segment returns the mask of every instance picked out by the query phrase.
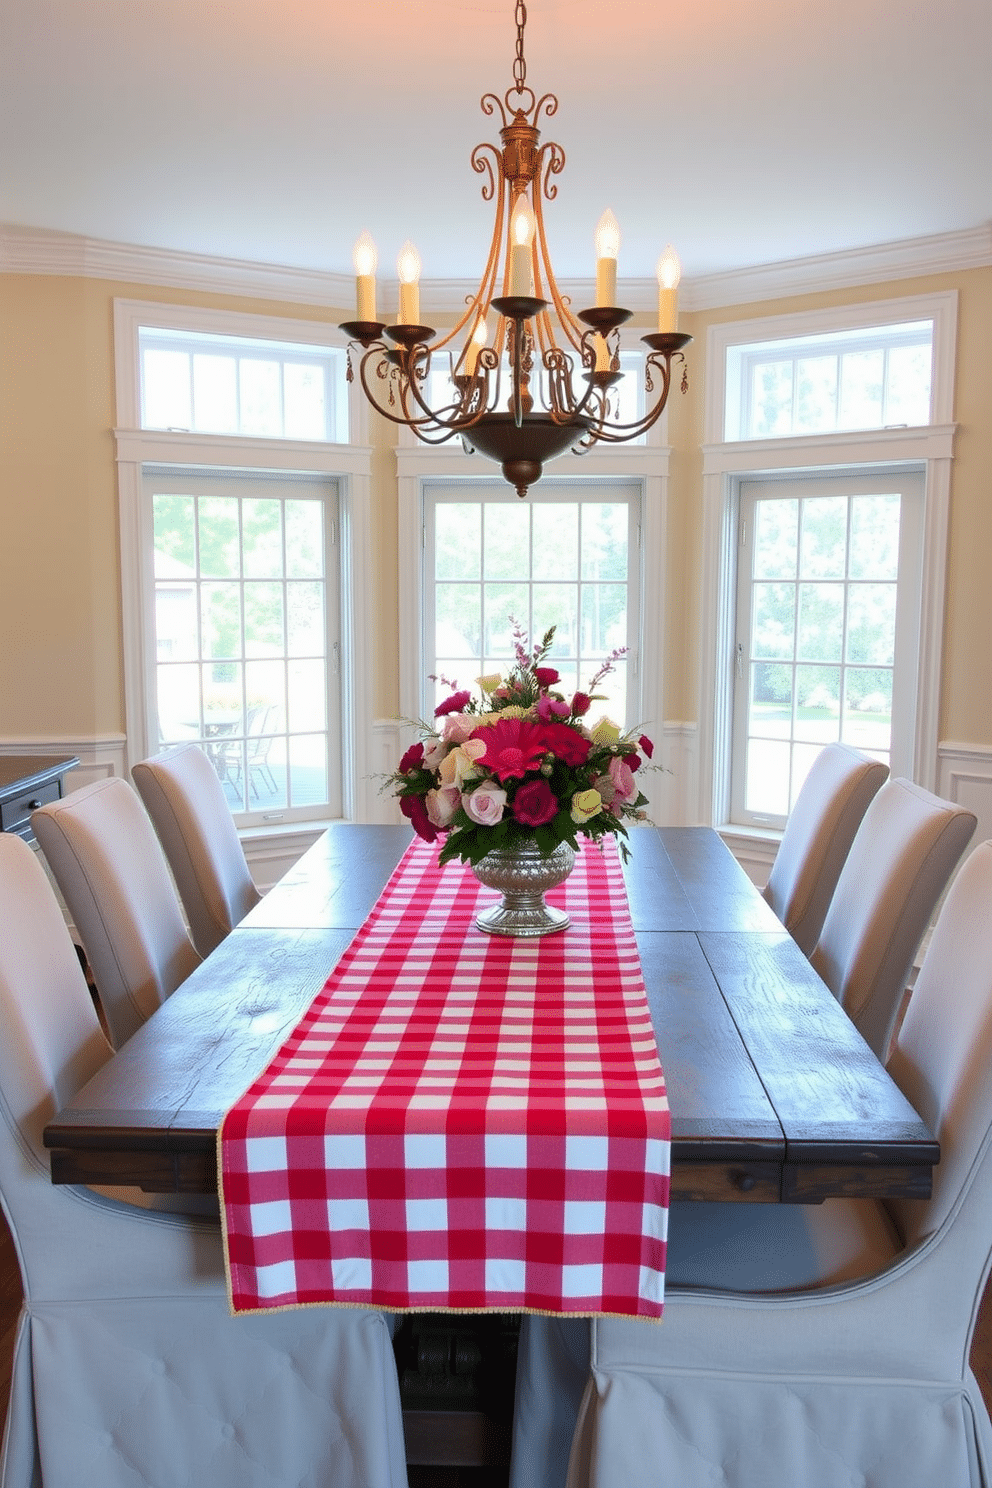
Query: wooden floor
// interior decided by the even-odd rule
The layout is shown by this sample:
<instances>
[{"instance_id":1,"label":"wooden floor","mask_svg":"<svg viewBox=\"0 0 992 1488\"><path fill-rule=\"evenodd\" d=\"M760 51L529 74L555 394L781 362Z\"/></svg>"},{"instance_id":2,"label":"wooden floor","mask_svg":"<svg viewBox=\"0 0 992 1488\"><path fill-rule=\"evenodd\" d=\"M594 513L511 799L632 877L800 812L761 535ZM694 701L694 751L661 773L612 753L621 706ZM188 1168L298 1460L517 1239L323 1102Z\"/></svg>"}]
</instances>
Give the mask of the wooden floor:
<instances>
[{"instance_id":1,"label":"wooden floor","mask_svg":"<svg viewBox=\"0 0 992 1488\"><path fill-rule=\"evenodd\" d=\"M22 1297L19 1271L12 1241L4 1218L0 1214L0 1425L5 1420L9 1393L14 1332ZM972 1348L971 1363L982 1390L987 1407L992 1411L992 1282L985 1294ZM411 1488L459 1488L470 1483L475 1488L489 1488L489 1484L502 1475L471 1472L465 1470L411 1469L410 1478Z\"/></svg>"}]
</instances>

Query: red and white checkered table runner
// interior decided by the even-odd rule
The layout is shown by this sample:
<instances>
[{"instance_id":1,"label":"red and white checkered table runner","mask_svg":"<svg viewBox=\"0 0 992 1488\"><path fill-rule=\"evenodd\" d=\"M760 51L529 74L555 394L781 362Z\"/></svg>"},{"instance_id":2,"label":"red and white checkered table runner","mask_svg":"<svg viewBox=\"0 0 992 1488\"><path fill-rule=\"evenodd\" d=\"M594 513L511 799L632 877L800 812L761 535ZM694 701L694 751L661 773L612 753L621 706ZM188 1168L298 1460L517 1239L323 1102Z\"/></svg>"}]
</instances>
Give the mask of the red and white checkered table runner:
<instances>
[{"instance_id":1,"label":"red and white checkered table runner","mask_svg":"<svg viewBox=\"0 0 992 1488\"><path fill-rule=\"evenodd\" d=\"M671 1120L616 848L585 843L571 877L547 897L571 915L570 929L534 941L491 936L475 929L475 915L494 898L461 863L438 869L436 849L418 839L408 849L375 906L298 1027L221 1124L220 1175L232 1305L235 1311L335 1302L404 1310L479 1309L662 1316L670 1165Z\"/></svg>"}]
</instances>

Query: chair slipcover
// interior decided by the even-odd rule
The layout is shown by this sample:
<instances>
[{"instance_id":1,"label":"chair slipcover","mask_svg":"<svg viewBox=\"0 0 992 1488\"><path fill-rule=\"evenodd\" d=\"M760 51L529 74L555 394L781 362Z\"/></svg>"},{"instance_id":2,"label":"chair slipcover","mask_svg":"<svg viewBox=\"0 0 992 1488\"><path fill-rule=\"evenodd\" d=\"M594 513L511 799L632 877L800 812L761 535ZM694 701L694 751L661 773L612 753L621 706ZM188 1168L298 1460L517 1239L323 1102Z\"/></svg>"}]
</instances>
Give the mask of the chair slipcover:
<instances>
[{"instance_id":1,"label":"chair slipcover","mask_svg":"<svg viewBox=\"0 0 992 1488\"><path fill-rule=\"evenodd\" d=\"M157 832L185 908L194 945L201 956L206 957L261 899L251 876L220 778L206 753L196 744L185 744L137 764L131 769L134 782Z\"/></svg>"},{"instance_id":2,"label":"chair slipcover","mask_svg":"<svg viewBox=\"0 0 992 1488\"><path fill-rule=\"evenodd\" d=\"M282 1488L287 1484L342 1488L405 1488L406 1475L399 1394L387 1315L360 1309L317 1308L235 1319L229 1312L219 1223L120 1202L84 1187L52 1186L41 1134L46 1123L110 1055L53 893L29 846L13 835L0 835L0 1018L0 1196L19 1260L25 1297L15 1341L10 1408L0 1456L0 1488Z\"/></svg>"},{"instance_id":3,"label":"chair slipcover","mask_svg":"<svg viewBox=\"0 0 992 1488\"><path fill-rule=\"evenodd\" d=\"M917 950L939 900L976 826L976 816L904 779L892 779L881 788L869 806L839 877L811 963L833 992L878 1057L884 1061Z\"/></svg>"},{"instance_id":4,"label":"chair slipcover","mask_svg":"<svg viewBox=\"0 0 992 1488\"><path fill-rule=\"evenodd\" d=\"M32 824L83 944L115 1047L120 1047L201 961L187 933L168 868L150 820L132 786L118 777L96 782L32 813Z\"/></svg>"},{"instance_id":5,"label":"chair slipcover","mask_svg":"<svg viewBox=\"0 0 992 1488\"><path fill-rule=\"evenodd\" d=\"M833 743L822 749L813 764L790 812L763 896L807 957L815 947L832 895L856 833L871 800L889 775L887 765L843 743Z\"/></svg>"},{"instance_id":6,"label":"chair slipcover","mask_svg":"<svg viewBox=\"0 0 992 1488\"><path fill-rule=\"evenodd\" d=\"M591 1323L591 1370L572 1443L568 1488L651 1488L668 1481L682 1488L849 1488L991 1488L992 1425L968 1360L974 1326L992 1258L992 843L985 842L971 855L948 893L890 1061L890 1071L942 1144L930 1200L831 1200L817 1207L675 1204L671 1215L665 1314L660 1324L604 1317ZM552 1438L548 1403L558 1383L551 1374L562 1349L558 1319L525 1319L524 1369L538 1374L517 1387L530 1412L515 1424L515 1459ZM565 1477L561 1461L549 1460L541 1483L547 1488ZM565 1394L573 1390L574 1360L561 1376Z\"/></svg>"}]
</instances>

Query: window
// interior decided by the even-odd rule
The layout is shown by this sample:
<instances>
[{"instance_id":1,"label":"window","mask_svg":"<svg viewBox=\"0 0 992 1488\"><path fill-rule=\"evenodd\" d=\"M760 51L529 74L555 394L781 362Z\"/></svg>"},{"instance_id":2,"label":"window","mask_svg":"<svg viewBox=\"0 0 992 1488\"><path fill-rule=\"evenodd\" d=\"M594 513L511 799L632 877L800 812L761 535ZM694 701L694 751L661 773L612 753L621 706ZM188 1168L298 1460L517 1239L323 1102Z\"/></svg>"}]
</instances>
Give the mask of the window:
<instances>
[{"instance_id":1,"label":"window","mask_svg":"<svg viewBox=\"0 0 992 1488\"><path fill-rule=\"evenodd\" d=\"M740 482L734 704L732 819L745 824L783 826L812 761L826 743L841 740L896 765L905 774L907 740L912 740L916 690L915 654L919 623L919 562L923 484L921 475L903 471L884 476L835 476Z\"/></svg>"},{"instance_id":2,"label":"window","mask_svg":"<svg viewBox=\"0 0 992 1488\"><path fill-rule=\"evenodd\" d=\"M703 480L702 668L700 817L729 828L775 828L783 825L815 753L829 740L845 740L889 761L893 772L936 787L939 683L953 426L953 378L957 300L953 293L840 307L710 327L706 364L722 370L707 387Z\"/></svg>"},{"instance_id":3,"label":"window","mask_svg":"<svg viewBox=\"0 0 992 1488\"><path fill-rule=\"evenodd\" d=\"M551 659L561 675L563 690L575 690L588 681L608 654L624 646L630 648L600 689L606 697L596 708L627 728L636 725L638 719L639 553L640 484L636 483L556 483L547 479L522 503L504 483L429 483L425 489L425 547L430 557L424 586L426 671L467 686L485 672L504 671L513 654L511 616L536 640L551 626L557 627ZM447 688L439 682L422 703L427 717Z\"/></svg>"},{"instance_id":4,"label":"window","mask_svg":"<svg viewBox=\"0 0 992 1488\"><path fill-rule=\"evenodd\" d=\"M930 423L933 320L922 321L820 334L732 346L727 358L727 439L755 439Z\"/></svg>"},{"instance_id":5,"label":"window","mask_svg":"<svg viewBox=\"0 0 992 1488\"><path fill-rule=\"evenodd\" d=\"M360 411L348 400L343 347L326 323L120 299L114 301L116 405L127 758L133 762L178 739L199 739L215 759L239 825L264 827L267 842L328 816L374 819L378 790L368 765L374 749L369 616L371 576L371 465Z\"/></svg>"},{"instance_id":6,"label":"window","mask_svg":"<svg viewBox=\"0 0 992 1488\"><path fill-rule=\"evenodd\" d=\"M339 348L142 325L138 329L140 367L141 427L310 441L343 442L347 437L347 404L345 378L345 352Z\"/></svg>"},{"instance_id":7,"label":"window","mask_svg":"<svg viewBox=\"0 0 992 1488\"><path fill-rule=\"evenodd\" d=\"M153 742L161 747L191 739L200 742L215 764L233 811L267 821L340 811L338 739L340 731L337 685L337 491L334 483L282 477L266 479L148 467L143 478L153 540L154 577L151 622L154 649Z\"/></svg>"}]
</instances>

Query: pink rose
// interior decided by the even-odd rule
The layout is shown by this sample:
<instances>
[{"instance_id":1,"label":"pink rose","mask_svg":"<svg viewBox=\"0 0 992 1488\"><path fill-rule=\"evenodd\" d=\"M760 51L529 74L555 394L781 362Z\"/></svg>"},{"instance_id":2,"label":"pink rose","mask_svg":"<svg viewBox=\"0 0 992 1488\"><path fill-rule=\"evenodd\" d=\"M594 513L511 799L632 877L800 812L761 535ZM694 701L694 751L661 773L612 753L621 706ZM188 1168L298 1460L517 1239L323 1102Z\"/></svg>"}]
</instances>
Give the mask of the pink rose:
<instances>
[{"instance_id":1,"label":"pink rose","mask_svg":"<svg viewBox=\"0 0 992 1488\"><path fill-rule=\"evenodd\" d=\"M513 813L517 820L525 825L540 826L551 820L558 812L559 804L547 781L544 778L526 782L517 789L513 804Z\"/></svg>"},{"instance_id":2,"label":"pink rose","mask_svg":"<svg viewBox=\"0 0 992 1488\"><path fill-rule=\"evenodd\" d=\"M462 804L466 813L472 821L479 825L485 826L494 825L502 819L507 799L507 795L505 791L489 783L483 783L476 790L462 797Z\"/></svg>"},{"instance_id":3,"label":"pink rose","mask_svg":"<svg viewBox=\"0 0 992 1488\"><path fill-rule=\"evenodd\" d=\"M556 669L547 667L537 667L534 673L536 680L541 688L547 688L557 683L560 679L560 674Z\"/></svg>"},{"instance_id":4,"label":"pink rose","mask_svg":"<svg viewBox=\"0 0 992 1488\"><path fill-rule=\"evenodd\" d=\"M429 842L435 841L438 835L436 828L430 821L423 797L417 795L400 797L400 808L402 812L410 821L415 831L420 837Z\"/></svg>"},{"instance_id":5,"label":"pink rose","mask_svg":"<svg viewBox=\"0 0 992 1488\"><path fill-rule=\"evenodd\" d=\"M442 787L428 791L425 798L426 810L432 825L442 830L448 827L461 802L461 792L454 786L442 786Z\"/></svg>"},{"instance_id":6,"label":"pink rose","mask_svg":"<svg viewBox=\"0 0 992 1488\"><path fill-rule=\"evenodd\" d=\"M478 719L476 715L460 712L449 714L445 719L442 731L442 736L446 741L458 744L464 743L478 726Z\"/></svg>"},{"instance_id":7,"label":"pink rose","mask_svg":"<svg viewBox=\"0 0 992 1488\"><path fill-rule=\"evenodd\" d=\"M634 781L633 773L624 759L618 756L613 756L609 761L608 772L613 782L615 790L614 801L621 803L626 803L635 799L639 793L638 788Z\"/></svg>"}]
</instances>

